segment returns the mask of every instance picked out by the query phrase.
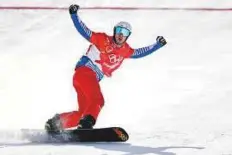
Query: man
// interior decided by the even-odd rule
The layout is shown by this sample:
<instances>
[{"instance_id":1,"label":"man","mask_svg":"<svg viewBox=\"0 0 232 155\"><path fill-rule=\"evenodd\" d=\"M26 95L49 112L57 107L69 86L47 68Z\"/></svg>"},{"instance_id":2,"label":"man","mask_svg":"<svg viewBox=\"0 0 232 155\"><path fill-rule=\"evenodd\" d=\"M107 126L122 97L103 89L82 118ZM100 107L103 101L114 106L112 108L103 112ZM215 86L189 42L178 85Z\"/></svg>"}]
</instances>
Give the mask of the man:
<instances>
[{"instance_id":1,"label":"man","mask_svg":"<svg viewBox=\"0 0 232 155\"><path fill-rule=\"evenodd\" d=\"M72 20L77 30L85 39L91 43L88 50L86 54L81 57L77 64L75 68L75 72L73 78L73 85L77 93L79 111L76 111L58 114L53 117L46 122L45 127L48 132L59 132L65 129L75 127L77 126L78 129L91 129L95 124L98 116L104 104L104 99L100 87L99 83L103 78L105 76L109 77L112 76L112 72L120 67L124 59L128 58L132 58L134 59L143 57L148 55L152 53L162 47L166 44L166 40L162 36L158 36L155 43L152 45L136 49L131 48L126 41L132 33L131 25L127 22L120 22L114 26L113 36L109 36L104 33L99 33L91 31L81 20L77 13L79 6L77 5L71 5L69 8L69 12Z\"/></svg>"}]
</instances>

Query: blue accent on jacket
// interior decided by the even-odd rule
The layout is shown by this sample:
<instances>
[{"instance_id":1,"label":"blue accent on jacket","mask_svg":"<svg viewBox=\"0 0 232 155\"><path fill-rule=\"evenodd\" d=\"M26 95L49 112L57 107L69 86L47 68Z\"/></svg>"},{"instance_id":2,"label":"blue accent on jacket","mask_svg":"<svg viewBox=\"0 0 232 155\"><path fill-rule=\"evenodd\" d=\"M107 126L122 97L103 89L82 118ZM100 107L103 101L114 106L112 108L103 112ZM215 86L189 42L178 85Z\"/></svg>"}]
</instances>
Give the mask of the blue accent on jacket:
<instances>
[{"instance_id":1,"label":"blue accent on jacket","mask_svg":"<svg viewBox=\"0 0 232 155\"><path fill-rule=\"evenodd\" d=\"M71 14L71 17L74 24L77 30L83 37L89 41L90 41L91 35L92 35L92 31L82 22L77 14Z\"/></svg>"},{"instance_id":2,"label":"blue accent on jacket","mask_svg":"<svg viewBox=\"0 0 232 155\"><path fill-rule=\"evenodd\" d=\"M163 46L158 42L150 46L140 48L136 49L135 48L133 55L129 58L141 58L146 56L149 55L157 50Z\"/></svg>"},{"instance_id":3,"label":"blue accent on jacket","mask_svg":"<svg viewBox=\"0 0 232 155\"><path fill-rule=\"evenodd\" d=\"M80 60L77 62L76 67L77 68L83 66L89 67L91 69L96 73L96 77L98 81L101 81L104 76L104 74L91 60L91 59L86 56L82 56Z\"/></svg>"},{"instance_id":4,"label":"blue accent on jacket","mask_svg":"<svg viewBox=\"0 0 232 155\"><path fill-rule=\"evenodd\" d=\"M71 17L75 27L80 34L87 40L90 41L90 39L92 35L92 31L82 22L77 14L71 14ZM81 66L85 66L88 67L93 70L96 74L96 78L97 78L99 82L104 76L103 72L90 60L92 59L90 59L86 56L82 56L80 60L77 62L76 67L77 68Z\"/></svg>"}]
</instances>

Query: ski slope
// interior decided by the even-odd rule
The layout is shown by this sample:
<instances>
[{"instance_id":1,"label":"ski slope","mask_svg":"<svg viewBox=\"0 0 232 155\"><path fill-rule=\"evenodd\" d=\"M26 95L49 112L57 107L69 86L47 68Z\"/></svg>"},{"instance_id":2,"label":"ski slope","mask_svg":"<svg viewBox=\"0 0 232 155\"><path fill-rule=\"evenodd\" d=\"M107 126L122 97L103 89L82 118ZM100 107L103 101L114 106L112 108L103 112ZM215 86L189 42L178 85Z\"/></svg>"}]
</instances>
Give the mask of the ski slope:
<instances>
[{"instance_id":1,"label":"ski slope","mask_svg":"<svg viewBox=\"0 0 232 155\"><path fill-rule=\"evenodd\" d=\"M231 121L232 115L232 50L231 45L232 33L231 29L232 23L232 12L188 11L146 11L138 10L134 11L106 10L80 10L79 14L81 18L91 30L112 34L113 25L124 19L132 24L133 32L127 42L134 48L149 45L155 42L156 36L163 35L168 42L166 46L149 56L142 59L132 60L126 60L120 69L115 72L112 78L105 78L100 82L105 99L105 105L95 127L121 126L127 130L130 135L129 141L125 143L99 144L34 144L20 138L20 129L25 128L37 129L43 128L45 121L56 113L75 110L77 106L76 95L72 85L72 79L75 64L88 47L89 43L80 36L74 27L68 12L64 10L0 10L0 155L74 155L78 154L99 155L146 155L150 154L161 155L232 155L232 125ZM116 1L103 0L99 1L83 0L77 1L65 0L49 0L45 1L39 0L1 0L0 6L60 6L67 7L74 2L84 6L91 6L176 7L201 7L224 8L232 6L232 1L228 0L221 1L215 0L197 2L193 0L170 0Z\"/></svg>"}]
</instances>

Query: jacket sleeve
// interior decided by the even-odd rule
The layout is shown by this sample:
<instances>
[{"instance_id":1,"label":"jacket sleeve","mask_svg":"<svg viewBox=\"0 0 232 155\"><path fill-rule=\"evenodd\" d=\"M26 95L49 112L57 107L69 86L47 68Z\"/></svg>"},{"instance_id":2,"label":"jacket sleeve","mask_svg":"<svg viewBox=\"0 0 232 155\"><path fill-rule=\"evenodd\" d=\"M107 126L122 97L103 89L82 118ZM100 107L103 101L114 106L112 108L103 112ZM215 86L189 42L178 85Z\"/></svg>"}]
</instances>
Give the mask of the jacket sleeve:
<instances>
[{"instance_id":1,"label":"jacket sleeve","mask_svg":"<svg viewBox=\"0 0 232 155\"><path fill-rule=\"evenodd\" d=\"M130 58L135 58L133 59L140 58L144 57L148 55L149 55L157 50L163 46L158 42L155 43L155 44L148 46L136 49L134 49L134 53L132 54Z\"/></svg>"},{"instance_id":2,"label":"jacket sleeve","mask_svg":"<svg viewBox=\"0 0 232 155\"><path fill-rule=\"evenodd\" d=\"M75 27L77 30L86 40L90 41L91 37L93 32L83 23L77 14L71 14L71 18L73 22Z\"/></svg>"}]
</instances>

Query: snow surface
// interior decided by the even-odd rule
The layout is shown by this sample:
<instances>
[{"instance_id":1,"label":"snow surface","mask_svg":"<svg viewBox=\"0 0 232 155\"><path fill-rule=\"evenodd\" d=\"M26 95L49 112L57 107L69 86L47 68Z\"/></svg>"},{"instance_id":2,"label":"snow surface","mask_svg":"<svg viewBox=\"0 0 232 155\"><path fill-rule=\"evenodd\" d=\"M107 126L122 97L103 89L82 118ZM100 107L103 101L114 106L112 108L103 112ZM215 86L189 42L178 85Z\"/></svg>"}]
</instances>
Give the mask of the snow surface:
<instances>
[{"instance_id":1,"label":"snow surface","mask_svg":"<svg viewBox=\"0 0 232 155\"><path fill-rule=\"evenodd\" d=\"M148 57L136 60L127 60L119 70L115 72L112 78L104 78L101 84L106 103L95 127L120 126L125 128L131 136L127 143L97 144L39 144L29 143L20 138L20 128L43 128L45 121L56 113L75 110L77 105L75 92L72 86L72 78L75 64L88 47L89 43L82 38L75 29L67 11L43 10L0 10L0 155L74 155L78 154L89 155L148 155L152 154L163 155L231 155L232 151L232 52L231 44L232 36L232 12L148 11L79 10L82 19L92 30L105 32L112 34L113 25L121 20L129 21L133 27L133 33L128 42L135 48L148 45L154 43L157 35L163 35L167 40L169 44ZM232 0L201 0L201 2L193 0L171 0L115 1L103 0L99 1L83 0L78 1L68 0L33 0L1 0L0 5L5 6L13 5L22 6L68 6L73 3L77 3L83 6L123 6L188 7L227 7L232 6Z\"/></svg>"}]
</instances>

